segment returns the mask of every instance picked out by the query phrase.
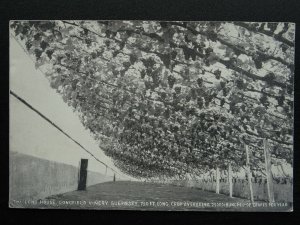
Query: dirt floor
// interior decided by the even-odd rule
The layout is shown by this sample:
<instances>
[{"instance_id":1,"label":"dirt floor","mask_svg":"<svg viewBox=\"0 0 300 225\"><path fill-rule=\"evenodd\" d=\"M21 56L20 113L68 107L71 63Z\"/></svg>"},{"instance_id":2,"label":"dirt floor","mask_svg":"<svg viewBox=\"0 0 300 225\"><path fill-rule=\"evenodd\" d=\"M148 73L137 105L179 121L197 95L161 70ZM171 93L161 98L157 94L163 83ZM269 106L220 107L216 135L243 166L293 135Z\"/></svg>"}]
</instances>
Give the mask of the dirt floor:
<instances>
[{"instance_id":1,"label":"dirt floor","mask_svg":"<svg viewBox=\"0 0 300 225\"><path fill-rule=\"evenodd\" d=\"M204 191L194 188L183 187L171 185L151 183L124 181L118 181L116 182L108 182L90 186L84 191L74 191L62 194L51 196L43 200L32 202L32 204L28 203L26 207L33 208L52 208L75 209L87 209L122 210L159 210L201 211L291 211L291 205L270 205L266 202L256 202L253 206L248 199L235 198L231 198L225 195Z\"/></svg>"}]
</instances>

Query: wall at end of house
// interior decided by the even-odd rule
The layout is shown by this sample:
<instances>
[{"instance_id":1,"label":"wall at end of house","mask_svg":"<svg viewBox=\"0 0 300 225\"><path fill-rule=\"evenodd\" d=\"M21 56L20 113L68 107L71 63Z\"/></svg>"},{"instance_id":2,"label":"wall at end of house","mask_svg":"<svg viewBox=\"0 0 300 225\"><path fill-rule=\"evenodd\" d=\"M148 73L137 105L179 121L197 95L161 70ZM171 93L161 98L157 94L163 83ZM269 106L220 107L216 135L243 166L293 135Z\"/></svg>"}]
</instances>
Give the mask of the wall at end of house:
<instances>
[{"instance_id":1,"label":"wall at end of house","mask_svg":"<svg viewBox=\"0 0 300 225\"><path fill-rule=\"evenodd\" d=\"M79 164L81 159L88 159L88 169L87 186L113 180L114 172L95 160L90 154L85 151L50 124L15 98L11 96L10 101L10 190L10 200L36 200L45 198L51 195L77 190L79 170ZM86 146L93 155L99 159L103 160L107 163L100 148L89 139L84 137L79 142ZM74 125L75 134L77 127ZM72 122L68 125L72 128ZM10 201L11 208L13 206Z\"/></svg>"},{"instance_id":2,"label":"wall at end of house","mask_svg":"<svg viewBox=\"0 0 300 225\"><path fill-rule=\"evenodd\" d=\"M34 200L42 199L52 195L63 193L70 191L76 190L78 185L79 168L78 167L61 163L43 159L15 152L10 152L10 178L9 176L10 186L9 195L11 204L13 201ZM87 186L99 183L111 181L113 180L113 176L106 176L103 174L91 171L88 171L87 182Z\"/></svg>"}]
</instances>

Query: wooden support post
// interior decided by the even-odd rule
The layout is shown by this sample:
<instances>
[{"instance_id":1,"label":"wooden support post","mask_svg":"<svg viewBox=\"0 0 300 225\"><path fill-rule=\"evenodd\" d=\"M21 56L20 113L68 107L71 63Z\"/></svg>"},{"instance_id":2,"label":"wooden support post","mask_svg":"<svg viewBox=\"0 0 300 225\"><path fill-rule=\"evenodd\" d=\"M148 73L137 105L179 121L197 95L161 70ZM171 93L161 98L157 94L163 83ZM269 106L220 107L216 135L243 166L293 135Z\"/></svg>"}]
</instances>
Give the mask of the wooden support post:
<instances>
[{"instance_id":1,"label":"wooden support post","mask_svg":"<svg viewBox=\"0 0 300 225\"><path fill-rule=\"evenodd\" d=\"M232 177L232 170L231 165L229 162L228 169L228 175L229 189L229 196L232 197L233 197L233 192Z\"/></svg>"},{"instance_id":2,"label":"wooden support post","mask_svg":"<svg viewBox=\"0 0 300 225\"><path fill-rule=\"evenodd\" d=\"M218 166L216 169L216 193L219 194L220 188L220 172Z\"/></svg>"},{"instance_id":3,"label":"wooden support post","mask_svg":"<svg viewBox=\"0 0 300 225\"><path fill-rule=\"evenodd\" d=\"M86 190L87 175L88 159L81 159L80 167L79 178L78 186L78 190Z\"/></svg>"},{"instance_id":4,"label":"wooden support post","mask_svg":"<svg viewBox=\"0 0 300 225\"><path fill-rule=\"evenodd\" d=\"M264 149L265 165L267 180L267 185L268 197L268 201L272 203L275 202L274 195L273 184L273 180L271 168L271 157L269 151L269 147L267 139L264 139Z\"/></svg>"},{"instance_id":5,"label":"wooden support post","mask_svg":"<svg viewBox=\"0 0 300 225\"><path fill-rule=\"evenodd\" d=\"M246 168L248 180L249 187L250 193L250 199L253 204L254 201L253 191L252 184L252 176L250 166L250 161L249 152L248 145L245 144L246 156Z\"/></svg>"},{"instance_id":6,"label":"wooden support post","mask_svg":"<svg viewBox=\"0 0 300 225\"><path fill-rule=\"evenodd\" d=\"M107 167L106 165L105 176L107 175Z\"/></svg>"},{"instance_id":7,"label":"wooden support post","mask_svg":"<svg viewBox=\"0 0 300 225\"><path fill-rule=\"evenodd\" d=\"M114 183L116 181L116 177L114 172L113 181Z\"/></svg>"}]
</instances>

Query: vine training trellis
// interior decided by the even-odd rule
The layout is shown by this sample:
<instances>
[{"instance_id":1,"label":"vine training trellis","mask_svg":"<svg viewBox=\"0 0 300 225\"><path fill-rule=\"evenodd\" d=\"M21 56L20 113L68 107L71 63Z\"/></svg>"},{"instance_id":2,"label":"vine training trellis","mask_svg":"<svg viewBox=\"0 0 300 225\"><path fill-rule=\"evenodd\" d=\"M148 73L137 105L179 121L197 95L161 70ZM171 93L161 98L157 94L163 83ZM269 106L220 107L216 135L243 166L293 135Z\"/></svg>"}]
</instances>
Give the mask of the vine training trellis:
<instances>
[{"instance_id":1,"label":"vine training trellis","mask_svg":"<svg viewBox=\"0 0 300 225\"><path fill-rule=\"evenodd\" d=\"M44 71L50 82L52 88L56 89L79 116L84 126L91 131L107 155L113 159L116 166L123 172L133 177L146 179L183 177L189 175L198 177L212 169L220 170L237 171L241 168L246 168L248 180L253 176L266 175L270 189L271 165L293 164L293 159L294 41L295 25L290 23L204 22L145 21L12 21L10 25L13 34L21 43L27 53L35 56L36 67Z\"/></svg>"}]
</instances>

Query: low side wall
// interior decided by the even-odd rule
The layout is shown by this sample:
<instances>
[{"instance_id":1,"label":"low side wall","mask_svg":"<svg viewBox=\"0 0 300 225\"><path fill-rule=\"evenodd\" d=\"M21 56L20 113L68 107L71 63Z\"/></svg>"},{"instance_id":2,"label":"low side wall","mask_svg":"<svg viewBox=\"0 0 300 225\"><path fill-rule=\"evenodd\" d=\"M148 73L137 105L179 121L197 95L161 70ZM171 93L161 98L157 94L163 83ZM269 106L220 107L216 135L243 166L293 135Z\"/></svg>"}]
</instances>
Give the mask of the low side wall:
<instances>
[{"instance_id":1,"label":"low side wall","mask_svg":"<svg viewBox=\"0 0 300 225\"><path fill-rule=\"evenodd\" d=\"M274 197L276 202L293 202L293 184L292 180L288 179L281 179L277 181L273 181L274 191ZM181 186L198 188L206 191L215 192L216 188L216 182L211 180L172 180L170 184ZM267 201L268 197L266 179L259 179L257 180L253 179L252 183L254 198L256 200ZM233 196L243 198L250 199L249 192L249 188L248 181L244 179L233 179ZM226 179L221 179L220 184L220 193L224 194L229 195L229 185Z\"/></svg>"},{"instance_id":2,"label":"low side wall","mask_svg":"<svg viewBox=\"0 0 300 225\"><path fill-rule=\"evenodd\" d=\"M42 199L51 195L72 191L77 189L78 182L79 168L74 166L47 160L23 154L15 152L10 152L10 189L9 193L10 197L10 203L13 200L35 200ZM87 186L113 180L113 176L108 176L92 171L88 171L87 182Z\"/></svg>"}]
</instances>

